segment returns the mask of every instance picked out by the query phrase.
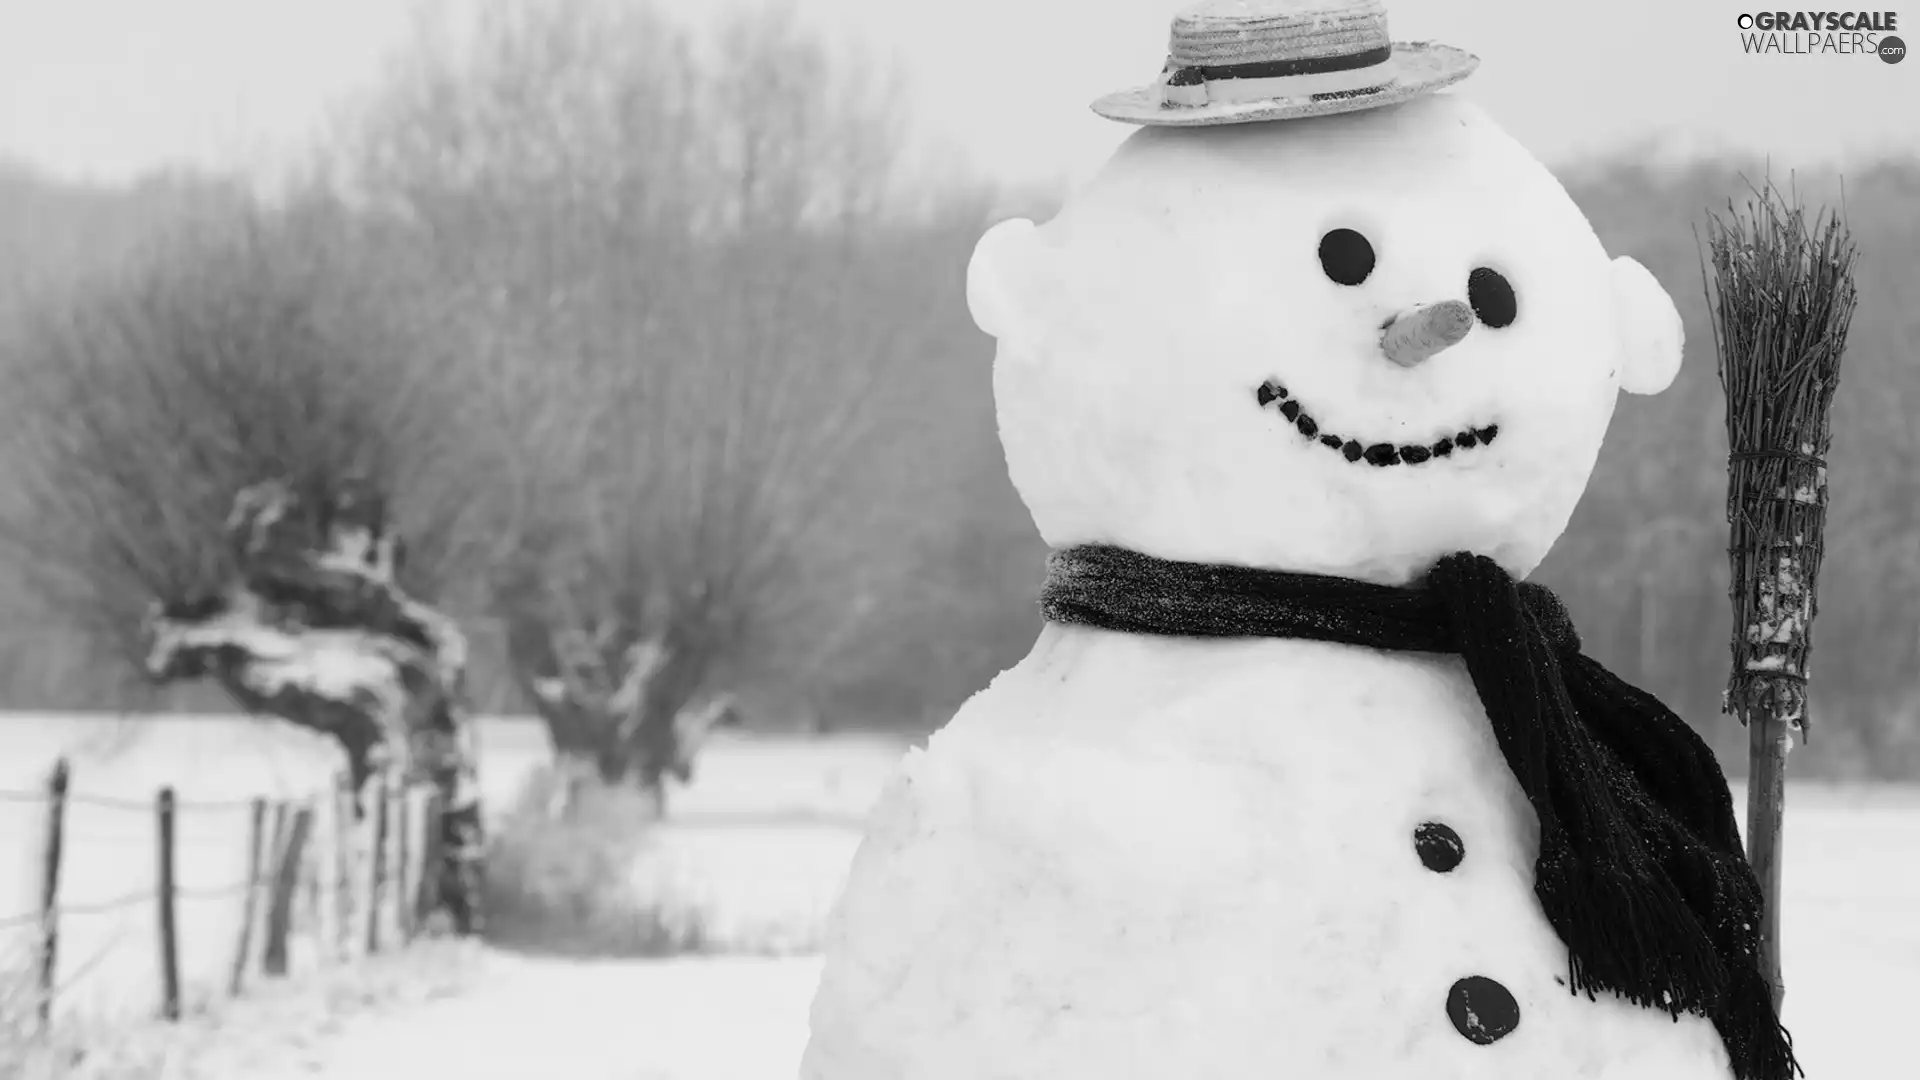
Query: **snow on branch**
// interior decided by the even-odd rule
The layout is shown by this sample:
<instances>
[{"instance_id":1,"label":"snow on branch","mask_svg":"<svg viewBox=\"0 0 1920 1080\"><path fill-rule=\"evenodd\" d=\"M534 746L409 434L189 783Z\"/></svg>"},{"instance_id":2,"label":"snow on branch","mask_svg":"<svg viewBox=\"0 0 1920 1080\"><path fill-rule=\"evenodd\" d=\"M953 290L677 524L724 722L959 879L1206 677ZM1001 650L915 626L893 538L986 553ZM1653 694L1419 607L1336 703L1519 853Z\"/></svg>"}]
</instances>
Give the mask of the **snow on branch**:
<instances>
[{"instance_id":1,"label":"snow on branch","mask_svg":"<svg viewBox=\"0 0 1920 1080\"><path fill-rule=\"evenodd\" d=\"M453 620L401 592L394 579L406 554L403 543L387 529L385 498L362 483L339 484L331 492L303 494L287 481L273 480L240 490L227 521L227 536L239 573L219 592L155 606L147 621L146 676L160 684L207 677L216 681L243 707L332 735L344 745L356 789L376 771L470 773L461 703L468 641Z\"/></svg>"}]
</instances>

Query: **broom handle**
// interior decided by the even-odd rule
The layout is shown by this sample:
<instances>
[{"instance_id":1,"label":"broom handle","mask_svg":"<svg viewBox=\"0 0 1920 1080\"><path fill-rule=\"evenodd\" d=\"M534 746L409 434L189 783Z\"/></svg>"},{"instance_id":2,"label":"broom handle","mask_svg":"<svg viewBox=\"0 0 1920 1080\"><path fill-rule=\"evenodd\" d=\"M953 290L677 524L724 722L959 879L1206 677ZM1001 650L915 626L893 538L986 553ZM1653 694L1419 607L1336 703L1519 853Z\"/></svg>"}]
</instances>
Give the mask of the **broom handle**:
<instances>
[{"instance_id":1,"label":"broom handle","mask_svg":"<svg viewBox=\"0 0 1920 1080\"><path fill-rule=\"evenodd\" d=\"M1788 722L1769 711L1763 716L1754 716L1749 721L1748 858L1762 888L1763 904L1760 944L1762 970L1771 988L1775 1011L1778 1016L1784 996L1780 944L1780 913L1783 880L1781 850L1783 838L1786 759L1791 737Z\"/></svg>"}]
</instances>

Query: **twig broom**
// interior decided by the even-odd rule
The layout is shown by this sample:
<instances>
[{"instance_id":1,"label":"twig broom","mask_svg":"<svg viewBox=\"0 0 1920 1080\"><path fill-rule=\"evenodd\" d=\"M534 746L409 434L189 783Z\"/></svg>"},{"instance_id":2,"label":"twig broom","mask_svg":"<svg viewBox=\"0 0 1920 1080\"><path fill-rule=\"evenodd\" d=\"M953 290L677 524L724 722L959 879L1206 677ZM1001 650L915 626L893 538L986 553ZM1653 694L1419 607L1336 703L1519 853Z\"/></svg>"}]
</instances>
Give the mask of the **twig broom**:
<instances>
[{"instance_id":1,"label":"twig broom","mask_svg":"<svg viewBox=\"0 0 1920 1080\"><path fill-rule=\"evenodd\" d=\"M1729 201L1729 220L1713 215L1708 226L1709 300L1729 437L1728 518L1731 536L1732 668L1722 707L1749 729L1747 854L1763 889L1762 961L1778 1011L1784 996L1780 954L1781 853L1786 761L1795 728L1808 737L1807 675L1828 496L1825 457L1831 445L1830 416L1844 344L1856 301L1853 243L1843 221L1824 211L1813 219L1767 182L1740 211Z\"/></svg>"}]
</instances>

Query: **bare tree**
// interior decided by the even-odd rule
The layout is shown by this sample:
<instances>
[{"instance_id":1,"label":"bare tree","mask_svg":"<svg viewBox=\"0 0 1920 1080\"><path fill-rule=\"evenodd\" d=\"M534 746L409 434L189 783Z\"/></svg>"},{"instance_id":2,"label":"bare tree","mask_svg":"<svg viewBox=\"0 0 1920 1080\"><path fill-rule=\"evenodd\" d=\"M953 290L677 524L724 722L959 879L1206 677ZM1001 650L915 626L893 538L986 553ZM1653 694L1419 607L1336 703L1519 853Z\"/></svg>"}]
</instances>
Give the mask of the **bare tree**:
<instances>
[{"instance_id":1,"label":"bare tree","mask_svg":"<svg viewBox=\"0 0 1920 1080\"><path fill-rule=\"evenodd\" d=\"M450 814L449 859L471 858L479 810L463 695L466 641L452 620L419 601L457 570L464 476L434 363L384 335L380 310L357 291L352 265L318 242L338 229L250 210L193 221L121 277L100 279L44 318L30 337L17 375L13 502L0 522L0 538L47 609L77 628L101 671L125 682L214 681L242 708L319 731L343 746L356 787L378 770L435 783ZM409 529L403 559L389 511Z\"/></svg>"},{"instance_id":2,"label":"bare tree","mask_svg":"<svg viewBox=\"0 0 1920 1080\"><path fill-rule=\"evenodd\" d=\"M58 613L85 627L98 649L138 669L144 658L139 626L149 600L177 601L219 590L236 570L222 532L236 491L281 476L325 488L355 478L389 493L414 550L407 571L409 589L430 597L458 573L459 520L474 477L465 477L444 366L384 334L384 314L356 289L357 269L343 252L324 250L265 213L249 211L192 220L116 274L95 276L64 301L39 310L20 351L12 394L15 483L0 536Z\"/></svg>"},{"instance_id":3,"label":"bare tree","mask_svg":"<svg viewBox=\"0 0 1920 1080\"><path fill-rule=\"evenodd\" d=\"M873 234L885 226L896 99L849 83L821 43L776 9L725 22L717 36L700 40L638 5L527 2L493 9L472 25L423 41L357 124L345 183L363 199L417 229L486 341L489 422L498 469L491 521L507 543L490 580L516 678L570 770L662 794L668 777L687 777L704 731L729 716L732 689L831 650L863 607L863 588L885 570L857 536L883 533L888 504L848 481L891 416L882 399L906 391L894 362L918 335L912 317L887 317Z\"/></svg>"}]
</instances>

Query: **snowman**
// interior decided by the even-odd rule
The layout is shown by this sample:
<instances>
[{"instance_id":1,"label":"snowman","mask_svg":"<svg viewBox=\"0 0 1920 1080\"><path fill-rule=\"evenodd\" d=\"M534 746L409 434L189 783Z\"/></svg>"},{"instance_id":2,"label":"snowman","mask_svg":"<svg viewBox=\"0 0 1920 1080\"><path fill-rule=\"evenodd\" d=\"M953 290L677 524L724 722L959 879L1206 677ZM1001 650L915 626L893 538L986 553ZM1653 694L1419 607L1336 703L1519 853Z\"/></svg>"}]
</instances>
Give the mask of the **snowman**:
<instances>
[{"instance_id":1,"label":"snowman","mask_svg":"<svg viewBox=\"0 0 1920 1080\"><path fill-rule=\"evenodd\" d=\"M998 341L993 384L1010 475L1052 551L1038 643L904 762L876 805L834 917L801 1070L803 1080L1237 1080L1281 1076L1326 1080L1782 1080L1798 1069L1756 963L1759 888L1741 852L1724 775L1703 743L1658 702L1584 656L1564 607L1526 578L1565 527L1590 475L1619 394L1660 392L1677 374L1683 327L1669 295L1639 263L1609 256L1557 180L1475 106L1439 90L1469 75L1477 59L1444 45L1392 43L1378 0L1244 0L1204 5L1174 20L1170 61L1155 85L1101 99L1095 111L1140 127L1050 223L1006 222L984 235L968 272L975 322Z\"/></svg>"}]
</instances>

